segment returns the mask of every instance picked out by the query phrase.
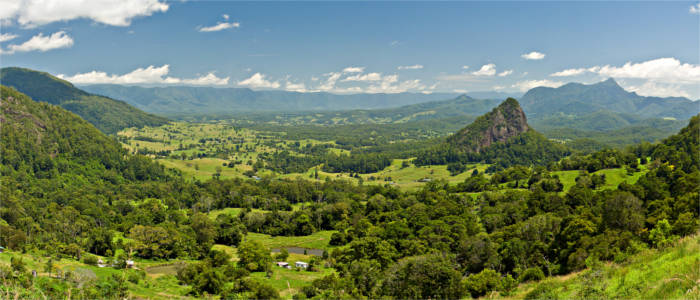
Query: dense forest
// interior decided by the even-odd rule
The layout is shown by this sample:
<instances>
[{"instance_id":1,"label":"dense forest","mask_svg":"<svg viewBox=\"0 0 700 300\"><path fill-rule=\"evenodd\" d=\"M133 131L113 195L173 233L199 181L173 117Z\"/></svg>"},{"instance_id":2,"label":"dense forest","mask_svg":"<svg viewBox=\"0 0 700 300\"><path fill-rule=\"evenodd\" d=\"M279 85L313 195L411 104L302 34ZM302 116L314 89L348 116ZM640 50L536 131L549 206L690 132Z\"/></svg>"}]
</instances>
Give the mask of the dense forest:
<instances>
[{"instance_id":1,"label":"dense forest","mask_svg":"<svg viewBox=\"0 0 700 300\"><path fill-rule=\"evenodd\" d=\"M329 243L333 248L310 260L308 271L330 268L332 272L303 286L293 298L431 298L452 299L484 296L494 291L507 296L521 284L581 270L602 261L622 262L645 249L669 247L677 238L697 233L700 183L700 116L694 116L680 132L654 144L644 143L622 150L605 150L569 155L568 150L531 130L475 152L451 152L448 141L435 151L441 155L426 155L416 160L440 164L481 160L493 165L488 175L476 171L458 186L436 179L415 190L404 190L388 185L365 185L343 180L318 180L272 178L188 180L177 170L168 169L146 156L129 154L116 139L105 135L76 115L51 104L35 102L12 88L3 86L1 104L2 144L0 200L0 245L19 253L41 253L54 259L68 258L92 265L105 258L117 269L125 268L128 260L185 260L176 270L177 284L192 296L219 295L223 298L279 298L279 291L254 274L272 277L278 270L269 249L248 237L253 233L302 238L323 231L333 231ZM33 278L24 260L13 258L10 265L0 265L0 275L5 283L0 290L24 298L125 298L130 282L143 282L143 274L131 269L118 275L89 279L76 272L59 278ZM300 152L313 157L322 152L326 171L369 172L385 167L391 161L381 153L326 154L324 146L298 148ZM634 184L620 183L616 189L603 189L607 179L593 172L607 168L647 169ZM640 297L639 290L632 289L616 296L589 290L577 291L577 298ZM577 170L576 183L565 191L556 171ZM241 214L222 214L210 219L210 211L226 208L242 208ZM230 254L213 248L215 244L237 247L237 262ZM289 154L277 153L269 161L296 161ZM529 297L557 298L540 289ZM45 267L51 276L51 259Z\"/></svg>"}]
</instances>

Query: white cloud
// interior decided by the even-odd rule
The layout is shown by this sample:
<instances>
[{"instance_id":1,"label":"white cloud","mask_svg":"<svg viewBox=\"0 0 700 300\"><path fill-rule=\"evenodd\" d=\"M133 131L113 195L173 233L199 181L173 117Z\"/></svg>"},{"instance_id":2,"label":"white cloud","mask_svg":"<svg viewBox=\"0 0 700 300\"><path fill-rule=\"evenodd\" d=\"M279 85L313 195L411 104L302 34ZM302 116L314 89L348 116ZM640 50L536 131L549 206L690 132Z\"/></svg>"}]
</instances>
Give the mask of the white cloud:
<instances>
[{"instance_id":1,"label":"white cloud","mask_svg":"<svg viewBox=\"0 0 700 300\"><path fill-rule=\"evenodd\" d=\"M166 64L160 67L156 67L152 65L145 68L139 68L123 75L112 74L110 75L102 71L94 71L76 74L72 76L61 74L56 76L60 78L76 84L99 84L103 83L114 84L174 84L199 85L224 85L228 83L229 77L223 78L216 77L212 71L206 75L200 77L189 79L183 79L167 76L169 72L169 65Z\"/></svg>"},{"instance_id":2,"label":"white cloud","mask_svg":"<svg viewBox=\"0 0 700 300\"><path fill-rule=\"evenodd\" d=\"M487 64L482 66L478 71L472 72L473 75L478 76L494 76L496 73L495 64L491 63L492 64Z\"/></svg>"},{"instance_id":3,"label":"white cloud","mask_svg":"<svg viewBox=\"0 0 700 300\"><path fill-rule=\"evenodd\" d=\"M419 64L415 64L417 65L401 66L400 66L396 69L401 70L410 70L423 69L424 66Z\"/></svg>"},{"instance_id":4,"label":"white cloud","mask_svg":"<svg viewBox=\"0 0 700 300\"><path fill-rule=\"evenodd\" d=\"M266 75L259 73L254 73L251 77L241 81L237 82L238 85L243 86L247 86L253 88L270 88L275 89L280 87L280 83L276 81L270 81L265 79Z\"/></svg>"},{"instance_id":5,"label":"white cloud","mask_svg":"<svg viewBox=\"0 0 700 300\"><path fill-rule=\"evenodd\" d=\"M568 69L550 74L550 76L555 77L564 77L580 75L589 70L585 68L571 68L573 69Z\"/></svg>"},{"instance_id":6,"label":"white cloud","mask_svg":"<svg viewBox=\"0 0 700 300\"><path fill-rule=\"evenodd\" d=\"M521 57L527 60L540 60L544 58L545 58L546 54L534 51L533 52L522 54Z\"/></svg>"},{"instance_id":7,"label":"white cloud","mask_svg":"<svg viewBox=\"0 0 700 300\"><path fill-rule=\"evenodd\" d=\"M625 85L625 89L629 91L635 92L640 95L645 96L672 97L685 97L689 98L691 97L689 93L683 89L682 85L672 84L660 83L652 81L647 81L640 85Z\"/></svg>"},{"instance_id":8,"label":"white cloud","mask_svg":"<svg viewBox=\"0 0 700 300\"><path fill-rule=\"evenodd\" d=\"M563 82L556 81L552 81L545 79L541 80L527 80L518 82L511 87L516 88L524 92L536 87L550 87L555 88L560 86L564 84Z\"/></svg>"},{"instance_id":9,"label":"white cloud","mask_svg":"<svg viewBox=\"0 0 700 300\"><path fill-rule=\"evenodd\" d=\"M230 22L232 23L224 22L219 22L215 25L207 27L200 27L198 30L201 32L215 32L231 28L238 28L240 27L240 23L236 22Z\"/></svg>"},{"instance_id":10,"label":"white cloud","mask_svg":"<svg viewBox=\"0 0 700 300\"><path fill-rule=\"evenodd\" d=\"M192 79L182 79L181 82L188 85L224 85L228 84L229 77L221 78L217 77L213 72L210 72L206 75Z\"/></svg>"},{"instance_id":11,"label":"white cloud","mask_svg":"<svg viewBox=\"0 0 700 300\"><path fill-rule=\"evenodd\" d=\"M341 80L341 82L356 81L364 81L362 82L371 81L377 81L382 80L382 77L380 73L372 72L374 73L362 74L358 74L351 76L349 76Z\"/></svg>"},{"instance_id":12,"label":"white cloud","mask_svg":"<svg viewBox=\"0 0 700 300\"><path fill-rule=\"evenodd\" d=\"M0 20L6 23L15 20L24 27L34 27L60 21L67 21L82 18L90 19L96 22L114 26L129 26L133 18L152 15L154 13L167 11L169 7L167 3L155 0L43 0L0 0Z\"/></svg>"},{"instance_id":13,"label":"white cloud","mask_svg":"<svg viewBox=\"0 0 700 300\"><path fill-rule=\"evenodd\" d=\"M661 58L638 63L626 62L623 66L619 67L608 65L603 66L595 69L595 72L601 75L616 78L629 78L653 80L658 82L675 83L700 83L700 65L695 65L687 63L683 64L677 58Z\"/></svg>"},{"instance_id":14,"label":"white cloud","mask_svg":"<svg viewBox=\"0 0 700 300\"><path fill-rule=\"evenodd\" d=\"M7 33L3 33L1 34L0 35L0 42L5 42L13 39L17 37L18 37L18 35Z\"/></svg>"},{"instance_id":15,"label":"white cloud","mask_svg":"<svg viewBox=\"0 0 700 300\"><path fill-rule=\"evenodd\" d=\"M498 74L499 77L504 77L512 74L513 72L513 70L508 70L504 71Z\"/></svg>"},{"instance_id":16,"label":"white cloud","mask_svg":"<svg viewBox=\"0 0 700 300\"><path fill-rule=\"evenodd\" d=\"M700 16L700 3L694 5L689 8L689 12L692 14L699 14Z\"/></svg>"},{"instance_id":17,"label":"white cloud","mask_svg":"<svg viewBox=\"0 0 700 300\"><path fill-rule=\"evenodd\" d=\"M348 67L343 70L343 73L360 73L364 71L365 67Z\"/></svg>"},{"instance_id":18,"label":"white cloud","mask_svg":"<svg viewBox=\"0 0 700 300\"><path fill-rule=\"evenodd\" d=\"M45 37L42 32L21 44L12 44L8 46L8 51L4 51L4 53L11 54L17 52L23 52L36 51L45 52L50 50L71 47L75 41L64 31L60 31Z\"/></svg>"},{"instance_id":19,"label":"white cloud","mask_svg":"<svg viewBox=\"0 0 700 300\"><path fill-rule=\"evenodd\" d=\"M453 92L458 93L466 94L468 91L464 89L454 89Z\"/></svg>"},{"instance_id":20,"label":"white cloud","mask_svg":"<svg viewBox=\"0 0 700 300\"><path fill-rule=\"evenodd\" d=\"M465 65L461 67L463 68L461 69L469 69L469 66Z\"/></svg>"},{"instance_id":21,"label":"white cloud","mask_svg":"<svg viewBox=\"0 0 700 300\"><path fill-rule=\"evenodd\" d=\"M230 16L227 14L223 14L222 16L225 20L229 20Z\"/></svg>"},{"instance_id":22,"label":"white cloud","mask_svg":"<svg viewBox=\"0 0 700 300\"><path fill-rule=\"evenodd\" d=\"M294 83L287 81L285 85L285 88L287 91L302 92L300 93L307 92L307 91L306 87L304 83Z\"/></svg>"}]
</instances>

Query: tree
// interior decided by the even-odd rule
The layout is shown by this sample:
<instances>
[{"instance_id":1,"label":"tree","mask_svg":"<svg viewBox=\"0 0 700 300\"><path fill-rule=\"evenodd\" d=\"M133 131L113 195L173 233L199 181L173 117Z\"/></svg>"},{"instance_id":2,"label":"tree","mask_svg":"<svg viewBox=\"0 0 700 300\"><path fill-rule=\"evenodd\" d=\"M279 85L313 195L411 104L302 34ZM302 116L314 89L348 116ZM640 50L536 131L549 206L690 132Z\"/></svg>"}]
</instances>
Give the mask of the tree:
<instances>
[{"instance_id":1,"label":"tree","mask_svg":"<svg viewBox=\"0 0 700 300\"><path fill-rule=\"evenodd\" d=\"M239 260L238 265L252 272L261 271L265 271L269 269L272 262L272 258L270 255L270 251L259 242L257 241L252 241L248 240L240 244L238 251Z\"/></svg>"},{"instance_id":2,"label":"tree","mask_svg":"<svg viewBox=\"0 0 700 300\"><path fill-rule=\"evenodd\" d=\"M472 297L477 298L485 295L489 292L495 290L500 287L501 280L499 273L493 270L489 269L485 269L480 272L481 273L469 275L465 280L465 287Z\"/></svg>"},{"instance_id":3,"label":"tree","mask_svg":"<svg viewBox=\"0 0 700 300\"><path fill-rule=\"evenodd\" d=\"M457 299L462 298L464 294L464 290L460 282L461 274L455 268L456 263L453 257L440 254L431 254L427 255L405 258L394 264L388 269L381 290L384 295L394 297L398 299Z\"/></svg>"},{"instance_id":4,"label":"tree","mask_svg":"<svg viewBox=\"0 0 700 300\"><path fill-rule=\"evenodd\" d=\"M649 238L652 242L655 247L659 248L663 248L671 244L674 238L671 234L671 226L666 218L658 221L654 228L650 231Z\"/></svg>"},{"instance_id":5,"label":"tree","mask_svg":"<svg viewBox=\"0 0 700 300\"><path fill-rule=\"evenodd\" d=\"M51 276L56 267L54 263L53 258L49 258L47 261L46 266L45 264L44 269L49 275L50 278Z\"/></svg>"},{"instance_id":6,"label":"tree","mask_svg":"<svg viewBox=\"0 0 700 300\"><path fill-rule=\"evenodd\" d=\"M279 261L286 261L289 256L289 253L287 249L286 248L282 248L281 247L280 252L275 258Z\"/></svg>"}]
</instances>

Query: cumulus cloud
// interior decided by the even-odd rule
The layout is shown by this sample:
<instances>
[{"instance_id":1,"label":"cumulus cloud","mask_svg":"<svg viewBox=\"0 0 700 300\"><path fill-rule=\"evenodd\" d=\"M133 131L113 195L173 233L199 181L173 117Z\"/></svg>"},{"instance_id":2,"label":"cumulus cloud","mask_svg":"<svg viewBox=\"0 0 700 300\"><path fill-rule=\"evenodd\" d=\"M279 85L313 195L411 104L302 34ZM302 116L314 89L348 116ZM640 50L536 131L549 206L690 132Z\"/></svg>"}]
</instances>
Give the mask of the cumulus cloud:
<instances>
[{"instance_id":1,"label":"cumulus cloud","mask_svg":"<svg viewBox=\"0 0 700 300\"><path fill-rule=\"evenodd\" d=\"M499 77L504 77L512 74L513 72L513 70L508 70L504 71L498 74Z\"/></svg>"},{"instance_id":2,"label":"cumulus cloud","mask_svg":"<svg viewBox=\"0 0 700 300\"><path fill-rule=\"evenodd\" d=\"M94 70L90 72L76 74L72 76L61 74L56 76L60 78L76 84L100 84L104 83L113 84L175 84L198 85L224 85L228 83L229 77L223 78L219 78L212 72L200 77L188 79L183 79L167 76L169 72L169 65L166 64L160 67L156 67L152 65L145 68L139 68L123 75L111 74L101 71Z\"/></svg>"},{"instance_id":3,"label":"cumulus cloud","mask_svg":"<svg viewBox=\"0 0 700 300\"><path fill-rule=\"evenodd\" d=\"M689 12L692 14L699 14L700 16L700 3L693 5L689 8Z\"/></svg>"},{"instance_id":4,"label":"cumulus cloud","mask_svg":"<svg viewBox=\"0 0 700 300\"><path fill-rule=\"evenodd\" d=\"M417 65L400 66L396 69L401 70L410 70L423 69L424 66L419 64L415 64Z\"/></svg>"},{"instance_id":5,"label":"cumulus cloud","mask_svg":"<svg viewBox=\"0 0 700 300\"><path fill-rule=\"evenodd\" d=\"M302 93L307 91L306 87L304 83L295 83L287 81L285 85L285 90L289 91L300 92Z\"/></svg>"},{"instance_id":6,"label":"cumulus cloud","mask_svg":"<svg viewBox=\"0 0 700 300\"><path fill-rule=\"evenodd\" d=\"M602 66L596 70L596 73L605 76L617 78L624 78L647 79L659 82L674 83L700 83L700 65L695 65L687 63L683 64L677 58L661 58L637 63L628 62L619 67L608 65Z\"/></svg>"},{"instance_id":7,"label":"cumulus cloud","mask_svg":"<svg viewBox=\"0 0 700 300\"><path fill-rule=\"evenodd\" d=\"M18 35L7 33L3 33L1 34L0 35L0 42L4 42L9 41L17 37L18 37Z\"/></svg>"},{"instance_id":8,"label":"cumulus cloud","mask_svg":"<svg viewBox=\"0 0 700 300\"><path fill-rule=\"evenodd\" d=\"M492 64L487 64L482 66L478 71L472 72L473 75L478 76L493 76L497 73L496 72L495 64L491 63Z\"/></svg>"},{"instance_id":9,"label":"cumulus cloud","mask_svg":"<svg viewBox=\"0 0 700 300\"><path fill-rule=\"evenodd\" d=\"M114 26L129 26L133 18L153 15L153 13L168 11L169 5L161 0L45 0L0 0L0 20L6 23L15 21L23 27L34 27L60 21L67 21L82 18L90 19L96 22Z\"/></svg>"},{"instance_id":10,"label":"cumulus cloud","mask_svg":"<svg viewBox=\"0 0 700 300\"><path fill-rule=\"evenodd\" d=\"M222 16L225 20L229 20L230 16L227 14L223 14Z\"/></svg>"},{"instance_id":11,"label":"cumulus cloud","mask_svg":"<svg viewBox=\"0 0 700 300\"><path fill-rule=\"evenodd\" d=\"M241 81L238 81L237 84L241 86L246 86L252 88L268 88L275 89L280 87L280 83L276 81L270 81L265 79L266 75L259 73L255 73L250 77Z\"/></svg>"},{"instance_id":12,"label":"cumulus cloud","mask_svg":"<svg viewBox=\"0 0 700 300\"><path fill-rule=\"evenodd\" d=\"M536 52L538 51L533 51L533 52L522 54L521 57L527 60L540 60L544 58L545 58L546 55L544 53Z\"/></svg>"},{"instance_id":13,"label":"cumulus cloud","mask_svg":"<svg viewBox=\"0 0 700 300\"><path fill-rule=\"evenodd\" d=\"M463 68L461 69L466 69L464 70L469 69L469 66L465 65L461 67Z\"/></svg>"},{"instance_id":14,"label":"cumulus cloud","mask_svg":"<svg viewBox=\"0 0 700 300\"><path fill-rule=\"evenodd\" d=\"M60 31L47 36L40 33L21 44L12 44L8 46L8 51L3 51L4 54L11 54L17 52L23 52L36 51L45 52L50 50L70 47L74 44L74 40L64 31Z\"/></svg>"},{"instance_id":15,"label":"cumulus cloud","mask_svg":"<svg viewBox=\"0 0 700 300\"><path fill-rule=\"evenodd\" d=\"M516 88L523 92L524 92L536 87L550 87L555 88L560 86L564 84L563 82L556 81L552 81L545 79L541 80L530 80L520 81L511 86L514 88Z\"/></svg>"},{"instance_id":16,"label":"cumulus cloud","mask_svg":"<svg viewBox=\"0 0 700 300\"><path fill-rule=\"evenodd\" d=\"M675 84L662 83L651 81L647 81L639 85L629 85L625 84L625 89L629 91L635 92L640 95L645 96L670 97L685 97L689 98L692 96L686 91L685 91L681 85Z\"/></svg>"},{"instance_id":17,"label":"cumulus cloud","mask_svg":"<svg viewBox=\"0 0 700 300\"><path fill-rule=\"evenodd\" d=\"M550 76L555 77L562 77L575 76L580 75L589 70L585 68L571 68L573 69L568 69L550 74Z\"/></svg>"},{"instance_id":18,"label":"cumulus cloud","mask_svg":"<svg viewBox=\"0 0 700 300\"><path fill-rule=\"evenodd\" d=\"M364 71L365 67L348 67L344 69L343 68L343 73L360 73Z\"/></svg>"},{"instance_id":19,"label":"cumulus cloud","mask_svg":"<svg viewBox=\"0 0 700 300\"><path fill-rule=\"evenodd\" d=\"M220 31L231 28L238 28L240 27L240 23L236 22L219 22L215 25L207 27L202 27L198 28L199 32L215 32Z\"/></svg>"},{"instance_id":20,"label":"cumulus cloud","mask_svg":"<svg viewBox=\"0 0 700 300\"><path fill-rule=\"evenodd\" d=\"M379 73L374 72L372 73L362 74L358 74L351 76L349 76L341 80L342 82L353 81L377 81L382 80L382 75Z\"/></svg>"}]
</instances>

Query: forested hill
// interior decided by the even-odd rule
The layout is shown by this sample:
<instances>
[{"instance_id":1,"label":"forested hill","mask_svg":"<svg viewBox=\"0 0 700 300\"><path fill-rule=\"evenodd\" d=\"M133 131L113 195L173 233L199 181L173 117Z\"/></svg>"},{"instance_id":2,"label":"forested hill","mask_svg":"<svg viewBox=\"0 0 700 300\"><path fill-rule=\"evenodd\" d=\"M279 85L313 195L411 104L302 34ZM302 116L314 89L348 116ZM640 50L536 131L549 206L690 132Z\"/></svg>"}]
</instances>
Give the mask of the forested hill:
<instances>
[{"instance_id":1,"label":"forested hill","mask_svg":"<svg viewBox=\"0 0 700 300\"><path fill-rule=\"evenodd\" d=\"M23 68L9 67L0 70L0 81L3 85L10 86L27 95L37 101L41 101L60 106L78 115L89 122L102 131L109 134L115 133L122 129L131 127L158 126L169 122L166 118L144 112L122 101L88 93L75 87L70 83L46 73Z\"/></svg>"},{"instance_id":2,"label":"forested hill","mask_svg":"<svg viewBox=\"0 0 700 300\"><path fill-rule=\"evenodd\" d=\"M447 138L446 142L435 146L419 155L415 161L416 165L463 164L470 162L486 162L492 164L491 170L496 170L514 165L546 165L556 161L569 154L569 150L563 145L550 141L541 134L530 128L525 115L517 100L509 98L490 112L477 118L474 122ZM461 169L458 165L450 168Z\"/></svg>"},{"instance_id":3,"label":"forested hill","mask_svg":"<svg viewBox=\"0 0 700 300\"><path fill-rule=\"evenodd\" d=\"M614 79L611 78L605 81L589 85L577 83L569 83L558 88L538 87L530 90L519 100L525 110L532 118L544 118L553 114L576 115L584 115L599 111L608 111L650 117L663 118L668 117L685 120L700 112L700 102L695 102L683 97L671 97L665 98L640 96L633 92L629 92L620 87Z\"/></svg>"},{"instance_id":4,"label":"forested hill","mask_svg":"<svg viewBox=\"0 0 700 300\"><path fill-rule=\"evenodd\" d=\"M1 86L0 121L2 128L2 158L3 174L24 173L38 179L45 179L63 176L82 175L83 179L99 181L104 180L115 182L138 180L154 180L167 178L164 168L148 159L138 156L130 156L124 148L115 140L107 136L78 116L60 107L45 103L36 102L11 87ZM4 182L3 187L9 186Z\"/></svg>"}]
</instances>

